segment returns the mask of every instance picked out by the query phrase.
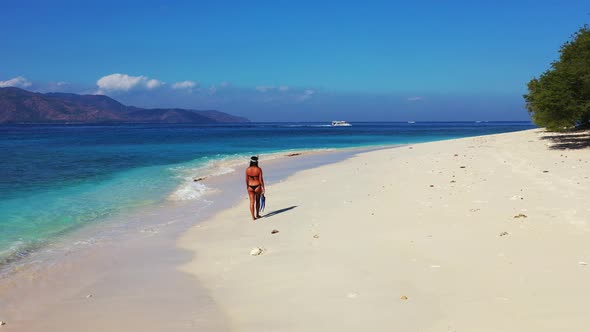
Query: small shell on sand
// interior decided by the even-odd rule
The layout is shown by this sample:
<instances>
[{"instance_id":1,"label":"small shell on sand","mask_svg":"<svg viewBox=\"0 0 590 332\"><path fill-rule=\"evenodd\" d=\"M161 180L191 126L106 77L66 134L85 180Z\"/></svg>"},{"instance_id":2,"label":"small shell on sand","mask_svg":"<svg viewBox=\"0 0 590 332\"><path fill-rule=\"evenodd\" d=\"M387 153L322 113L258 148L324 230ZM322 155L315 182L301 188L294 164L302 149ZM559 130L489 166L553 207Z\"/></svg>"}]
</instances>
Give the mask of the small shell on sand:
<instances>
[{"instance_id":1,"label":"small shell on sand","mask_svg":"<svg viewBox=\"0 0 590 332\"><path fill-rule=\"evenodd\" d=\"M0 321L0 326L6 325L6 322L2 321Z\"/></svg>"},{"instance_id":2,"label":"small shell on sand","mask_svg":"<svg viewBox=\"0 0 590 332\"><path fill-rule=\"evenodd\" d=\"M514 216L514 218L527 218L527 215L521 213L519 214Z\"/></svg>"},{"instance_id":3,"label":"small shell on sand","mask_svg":"<svg viewBox=\"0 0 590 332\"><path fill-rule=\"evenodd\" d=\"M354 298L358 297L358 293L350 292L352 293L348 293L347 296L349 298Z\"/></svg>"},{"instance_id":4,"label":"small shell on sand","mask_svg":"<svg viewBox=\"0 0 590 332\"><path fill-rule=\"evenodd\" d=\"M319 234L316 234L312 237L316 239L319 238Z\"/></svg>"},{"instance_id":5,"label":"small shell on sand","mask_svg":"<svg viewBox=\"0 0 590 332\"><path fill-rule=\"evenodd\" d=\"M271 232L271 234L275 234L280 232L279 231L275 229L274 228Z\"/></svg>"},{"instance_id":6,"label":"small shell on sand","mask_svg":"<svg viewBox=\"0 0 590 332\"><path fill-rule=\"evenodd\" d=\"M405 296L401 296L400 299L403 300L408 300L408 297L404 295Z\"/></svg>"},{"instance_id":7,"label":"small shell on sand","mask_svg":"<svg viewBox=\"0 0 590 332\"><path fill-rule=\"evenodd\" d=\"M252 248L251 252L250 250L250 255L255 256L257 256L263 254L264 250L263 248L257 247L256 248Z\"/></svg>"},{"instance_id":8,"label":"small shell on sand","mask_svg":"<svg viewBox=\"0 0 590 332\"><path fill-rule=\"evenodd\" d=\"M588 263L583 261L579 261L578 264L583 266L588 265Z\"/></svg>"}]
</instances>

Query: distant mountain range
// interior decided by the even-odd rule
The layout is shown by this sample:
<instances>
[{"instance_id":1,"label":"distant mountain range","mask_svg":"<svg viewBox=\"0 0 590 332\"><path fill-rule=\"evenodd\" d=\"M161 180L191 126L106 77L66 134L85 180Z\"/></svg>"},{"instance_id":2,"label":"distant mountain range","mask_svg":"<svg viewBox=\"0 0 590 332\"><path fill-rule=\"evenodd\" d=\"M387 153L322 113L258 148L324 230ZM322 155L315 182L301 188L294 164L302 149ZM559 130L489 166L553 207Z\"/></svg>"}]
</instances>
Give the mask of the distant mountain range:
<instances>
[{"instance_id":1,"label":"distant mountain range","mask_svg":"<svg viewBox=\"0 0 590 332\"><path fill-rule=\"evenodd\" d=\"M80 124L113 123L194 123L207 124L216 123L249 122L248 119L213 110L189 110L176 108L164 109L147 109L124 105L113 99L103 95L82 95L66 93L36 93L13 87L0 88L0 124L33 123Z\"/></svg>"}]
</instances>

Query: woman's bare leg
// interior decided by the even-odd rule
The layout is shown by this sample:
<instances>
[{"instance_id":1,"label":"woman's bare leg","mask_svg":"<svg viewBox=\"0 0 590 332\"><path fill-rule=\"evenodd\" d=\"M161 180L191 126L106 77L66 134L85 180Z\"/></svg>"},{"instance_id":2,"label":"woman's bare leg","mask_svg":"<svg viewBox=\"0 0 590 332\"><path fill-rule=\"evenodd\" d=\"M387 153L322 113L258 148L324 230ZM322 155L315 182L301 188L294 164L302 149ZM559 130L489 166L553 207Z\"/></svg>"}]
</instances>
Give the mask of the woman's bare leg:
<instances>
[{"instance_id":1,"label":"woman's bare leg","mask_svg":"<svg viewBox=\"0 0 590 332\"><path fill-rule=\"evenodd\" d=\"M257 220L256 219L254 212L255 202L255 197L256 195L254 191L250 189L248 189L248 193L250 201L250 209L251 215L253 220Z\"/></svg>"}]
</instances>

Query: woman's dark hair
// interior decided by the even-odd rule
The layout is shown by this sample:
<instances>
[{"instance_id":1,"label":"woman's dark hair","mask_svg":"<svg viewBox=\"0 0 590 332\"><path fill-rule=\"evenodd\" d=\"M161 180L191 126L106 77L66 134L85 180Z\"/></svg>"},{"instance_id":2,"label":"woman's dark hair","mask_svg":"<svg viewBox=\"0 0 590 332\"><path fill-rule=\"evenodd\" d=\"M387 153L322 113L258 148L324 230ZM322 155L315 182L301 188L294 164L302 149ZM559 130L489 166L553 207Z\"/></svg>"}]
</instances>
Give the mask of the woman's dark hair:
<instances>
[{"instance_id":1,"label":"woman's dark hair","mask_svg":"<svg viewBox=\"0 0 590 332\"><path fill-rule=\"evenodd\" d=\"M258 166L258 157L256 156L252 156L250 159L250 167L254 166Z\"/></svg>"}]
</instances>

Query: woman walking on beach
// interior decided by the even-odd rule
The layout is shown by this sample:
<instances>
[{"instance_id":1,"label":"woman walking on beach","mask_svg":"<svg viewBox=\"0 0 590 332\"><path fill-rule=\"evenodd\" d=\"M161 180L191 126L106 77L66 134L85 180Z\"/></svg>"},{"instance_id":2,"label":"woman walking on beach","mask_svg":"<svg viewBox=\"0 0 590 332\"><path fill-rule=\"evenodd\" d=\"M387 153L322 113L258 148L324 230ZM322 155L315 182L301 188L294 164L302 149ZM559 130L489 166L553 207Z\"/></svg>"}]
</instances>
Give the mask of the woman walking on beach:
<instances>
[{"instance_id":1,"label":"woman walking on beach","mask_svg":"<svg viewBox=\"0 0 590 332\"><path fill-rule=\"evenodd\" d=\"M250 210L253 221L260 217L260 197L265 191L262 169L258 165L258 156L252 156L250 160L250 164L245 173L246 177L246 184L249 197L250 201Z\"/></svg>"}]
</instances>

